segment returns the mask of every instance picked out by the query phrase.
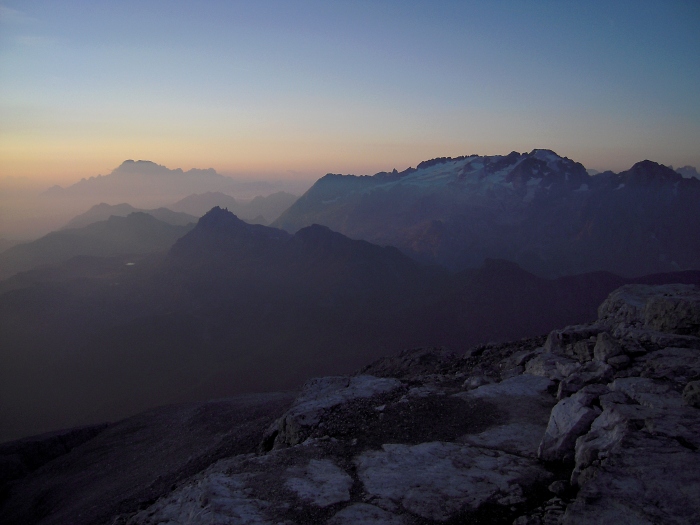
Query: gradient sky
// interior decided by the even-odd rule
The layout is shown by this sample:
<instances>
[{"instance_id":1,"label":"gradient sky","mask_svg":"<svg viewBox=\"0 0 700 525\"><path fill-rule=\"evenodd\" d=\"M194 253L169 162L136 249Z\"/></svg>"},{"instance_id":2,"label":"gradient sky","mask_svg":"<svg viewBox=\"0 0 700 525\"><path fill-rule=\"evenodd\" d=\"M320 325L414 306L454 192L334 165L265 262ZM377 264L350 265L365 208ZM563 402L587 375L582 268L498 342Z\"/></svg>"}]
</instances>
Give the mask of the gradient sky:
<instances>
[{"instance_id":1,"label":"gradient sky","mask_svg":"<svg viewBox=\"0 0 700 525\"><path fill-rule=\"evenodd\" d=\"M0 176L21 176L61 183L110 171L126 159L148 159L172 168L212 167L223 173L272 177L317 177L327 172L359 174L406 167L432 157L471 154L505 154L539 147L552 149L591 168L622 170L645 158L666 164L700 166L700 1L491 1L435 2L387 1L106 1L0 0Z\"/></svg>"}]
</instances>

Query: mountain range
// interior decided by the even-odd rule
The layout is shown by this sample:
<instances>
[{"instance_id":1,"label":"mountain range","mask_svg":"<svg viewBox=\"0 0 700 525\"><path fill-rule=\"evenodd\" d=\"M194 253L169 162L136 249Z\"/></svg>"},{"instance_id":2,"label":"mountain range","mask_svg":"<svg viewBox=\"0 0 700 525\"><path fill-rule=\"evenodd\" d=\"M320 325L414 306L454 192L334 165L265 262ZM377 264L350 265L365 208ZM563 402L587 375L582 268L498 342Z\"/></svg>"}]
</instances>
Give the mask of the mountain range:
<instances>
[{"instance_id":1,"label":"mountain range","mask_svg":"<svg viewBox=\"0 0 700 525\"><path fill-rule=\"evenodd\" d=\"M0 293L0 341L3 363L0 375L0 421L4 439L62 427L114 419L153 406L175 402L202 400L245 392L291 390L313 375L343 373L406 347L446 345L458 352L479 343L543 334L554 327L594 319L597 305L611 290L630 280L603 272L547 280L528 273L509 261L488 260L482 268L455 273L414 261L396 249L355 240L316 224L291 234L279 229L246 223L225 210L214 208L164 254L105 258L81 257L51 268L35 269L3 281ZM645 278L644 282L700 282L700 272L685 272Z\"/></svg>"},{"instance_id":2,"label":"mountain range","mask_svg":"<svg viewBox=\"0 0 700 525\"><path fill-rule=\"evenodd\" d=\"M191 195L169 206L172 210L189 214L199 217L215 207L226 208L246 222L253 222L266 225L275 220L298 199L298 196L285 192L280 191L264 196L257 196L248 201L238 200L231 196L220 192L209 192Z\"/></svg>"},{"instance_id":3,"label":"mountain range","mask_svg":"<svg viewBox=\"0 0 700 525\"><path fill-rule=\"evenodd\" d=\"M57 264L78 256L109 256L152 253L166 250L181 236L189 230L199 217L215 206L227 207L247 222L265 224L276 218L296 200L297 196L284 192L278 192L265 196L257 196L249 201L238 201L229 195L218 192L209 192L202 194L193 194L171 205L154 209L140 209L126 203L112 205L103 202L76 216L58 231L52 232L34 241L22 243L0 240L0 279L43 265ZM117 220L137 213L126 221ZM151 221L143 214L153 217L157 221ZM168 228L167 225L176 226L184 228ZM105 223L100 226L90 226L96 223Z\"/></svg>"},{"instance_id":4,"label":"mountain range","mask_svg":"<svg viewBox=\"0 0 700 525\"><path fill-rule=\"evenodd\" d=\"M178 225L162 221L145 212L133 212L124 217L112 214L105 220L90 223L82 227L68 228L53 232L34 241L15 245L0 253L0 279L4 279L18 273L42 266L59 264L78 256L107 257L119 255L132 255L161 252L166 250L179 238L193 228L196 220L183 222L188 216L165 210L158 216L164 216L182 223ZM79 224L98 217L107 205L101 205L77 218L73 221ZM130 209L130 205L124 205L121 210Z\"/></svg>"},{"instance_id":5,"label":"mountain range","mask_svg":"<svg viewBox=\"0 0 700 525\"><path fill-rule=\"evenodd\" d=\"M140 212L145 213L161 221L169 224L182 226L192 223L196 223L199 216L172 210L164 207L150 210L136 208L127 203L112 205L104 203L100 203L91 207L89 210L73 218L61 230L81 228L93 223L107 220L112 216L125 217L133 213Z\"/></svg>"},{"instance_id":6,"label":"mountain range","mask_svg":"<svg viewBox=\"0 0 700 525\"><path fill-rule=\"evenodd\" d=\"M488 258L507 259L540 276L551 277L603 270L630 277L652 273L700 268L700 180L681 176L670 168L650 161L642 161L622 173L605 172L591 176L582 165L548 150L537 149L527 153L513 152L507 155L435 158L401 172L381 172L373 176L327 175L319 180L294 204L272 224L291 232L315 223L324 225L349 237L397 247L417 260L442 265L454 270L478 267Z\"/></svg>"},{"instance_id":7,"label":"mountain range","mask_svg":"<svg viewBox=\"0 0 700 525\"><path fill-rule=\"evenodd\" d=\"M674 169L675 171L681 175L686 178L695 178L700 179L700 174L697 168L693 166L688 165Z\"/></svg>"},{"instance_id":8,"label":"mountain range","mask_svg":"<svg viewBox=\"0 0 700 525\"><path fill-rule=\"evenodd\" d=\"M220 174L213 169L192 169L185 171L181 169L171 169L147 160L127 160L108 174L85 178L67 187L53 186L44 192L44 197L53 201L63 202L80 201L105 202L111 204L127 202L137 207L148 208L166 206L189 195L206 192L219 192L235 195L243 200L284 190L300 193L309 187L308 182L291 180L241 180Z\"/></svg>"}]
</instances>

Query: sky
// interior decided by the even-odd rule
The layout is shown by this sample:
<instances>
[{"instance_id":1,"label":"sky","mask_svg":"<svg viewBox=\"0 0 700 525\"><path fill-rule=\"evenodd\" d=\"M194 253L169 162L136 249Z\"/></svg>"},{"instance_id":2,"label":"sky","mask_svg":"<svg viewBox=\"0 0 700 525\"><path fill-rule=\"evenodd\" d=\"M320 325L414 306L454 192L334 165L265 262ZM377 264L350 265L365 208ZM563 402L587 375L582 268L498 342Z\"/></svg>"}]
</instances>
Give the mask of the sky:
<instances>
[{"instance_id":1,"label":"sky","mask_svg":"<svg viewBox=\"0 0 700 525\"><path fill-rule=\"evenodd\" d=\"M53 184L69 184L83 177L109 173L125 159L147 159L172 168L214 168L221 173L244 177L316 178L328 172L366 174L412 166L428 158L474 154L492 155L546 147L595 169L620 171L645 158L673 166L700 165L700 1L423 1L158 1L0 0L0 177L21 177Z\"/></svg>"}]
</instances>

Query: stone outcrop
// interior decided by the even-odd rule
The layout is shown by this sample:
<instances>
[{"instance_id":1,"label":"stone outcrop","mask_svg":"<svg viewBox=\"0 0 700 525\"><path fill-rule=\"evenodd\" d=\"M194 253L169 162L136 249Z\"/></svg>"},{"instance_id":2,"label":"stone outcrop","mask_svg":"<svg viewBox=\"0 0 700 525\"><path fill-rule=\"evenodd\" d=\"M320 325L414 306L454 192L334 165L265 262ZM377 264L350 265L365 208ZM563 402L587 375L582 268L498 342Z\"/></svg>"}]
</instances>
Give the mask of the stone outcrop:
<instances>
[{"instance_id":1,"label":"stone outcrop","mask_svg":"<svg viewBox=\"0 0 700 525\"><path fill-rule=\"evenodd\" d=\"M587 432L595 419L600 415L601 411L598 407L591 406L593 401L603 393L607 391L607 387L600 385L589 385L569 397L562 399L552 410L546 432L539 446L538 455L542 460L553 461L559 460L564 461L573 459L575 443L578 437Z\"/></svg>"},{"instance_id":2,"label":"stone outcrop","mask_svg":"<svg viewBox=\"0 0 700 525\"><path fill-rule=\"evenodd\" d=\"M599 319L592 324L567 327L543 337L477 347L458 357L441 348L408 350L365 367L359 375L309 380L294 402L261 433L258 451L224 457L177 483L149 504L114 516L111 523L137 525L169 523L314 524L345 525L354 523L404 525L474 522L524 525L622 523L692 523L700 513L700 338L694 319L700 291L687 286L641 286L618 289L601 305Z\"/></svg>"},{"instance_id":3,"label":"stone outcrop","mask_svg":"<svg viewBox=\"0 0 700 525\"><path fill-rule=\"evenodd\" d=\"M552 475L534 461L501 451L453 443L432 442L415 445L385 444L380 451L366 451L355 459L359 479L366 494L388 510L401 511L434 521L445 521L461 513L475 511L487 503L505 506L520 504L526 501L525 491L537 483L550 480Z\"/></svg>"},{"instance_id":4,"label":"stone outcrop","mask_svg":"<svg viewBox=\"0 0 700 525\"><path fill-rule=\"evenodd\" d=\"M370 398L376 395L390 392L401 387L401 381L391 378L378 378L366 375L351 377L326 377L313 379L307 382L291 409L271 426L264 438L264 448L296 445L305 440L327 412L338 406L357 399Z\"/></svg>"},{"instance_id":5,"label":"stone outcrop","mask_svg":"<svg viewBox=\"0 0 700 525\"><path fill-rule=\"evenodd\" d=\"M599 317L602 322L619 330L628 327L640 327L647 330L680 335L700 336L700 299L695 286L681 284L658 286L638 285L626 285L613 292L609 296L599 308Z\"/></svg>"}]
</instances>

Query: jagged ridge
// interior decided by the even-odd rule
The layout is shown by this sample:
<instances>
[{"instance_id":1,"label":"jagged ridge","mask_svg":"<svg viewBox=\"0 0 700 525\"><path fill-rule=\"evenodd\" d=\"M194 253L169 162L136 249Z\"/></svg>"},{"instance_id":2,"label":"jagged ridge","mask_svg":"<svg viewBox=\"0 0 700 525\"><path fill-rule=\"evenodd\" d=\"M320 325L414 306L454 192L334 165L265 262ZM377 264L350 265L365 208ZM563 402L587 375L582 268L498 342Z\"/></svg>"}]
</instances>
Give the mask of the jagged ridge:
<instances>
[{"instance_id":1,"label":"jagged ridge","mask_svg":"<svg viewBox=\"0 0 700 525\"><path fill-rule=\"evenodd\" d=\"M638 162L630 170L617 174L609 172L591 176L582 165L548 150L539 149L526 153L513 152L504 156L476 156L439 158L420 163L416 169L360 177L329 174L321 179L273 224L292 232L312 223L323 224L350 237L396 246L405 253L421 261L441 264L455 270L480 266L486 258L511 259L533 273L548 277L603 270L629 276L699 267L700 250L700 180L684 178L669 168L649 161Z\"/></svg>"}]
</instances>

